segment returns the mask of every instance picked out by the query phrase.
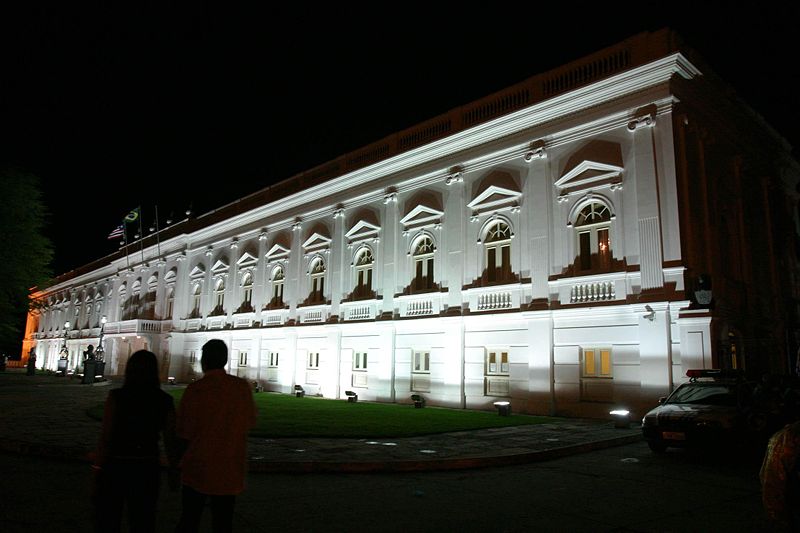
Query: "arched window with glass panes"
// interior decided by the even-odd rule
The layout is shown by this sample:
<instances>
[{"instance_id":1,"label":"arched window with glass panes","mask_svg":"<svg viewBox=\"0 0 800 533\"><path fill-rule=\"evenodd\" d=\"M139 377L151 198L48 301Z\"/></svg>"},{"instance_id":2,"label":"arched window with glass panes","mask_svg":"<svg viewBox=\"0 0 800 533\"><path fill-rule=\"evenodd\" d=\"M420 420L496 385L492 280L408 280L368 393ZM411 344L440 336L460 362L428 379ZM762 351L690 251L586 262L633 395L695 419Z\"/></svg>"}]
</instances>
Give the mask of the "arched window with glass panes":
<instances>
[{"instance_id":1,"label":"arched window with glass panes","mask_svg":"<svg viewBox=\"0 0 800 533\"><path fill-rule=\"evenodd\" d=\"M313 259L309 269L310 283L310 287L309 302L314 302L319 303L324 302L325 263L321 257Z\"/></svg>"},{"instance_id":2,"label":"arched window with glass panes","mask_svg":"<svg viewBox=\"0 0 800 533\"><path fill-rule=\"evenodd\" d=\"M211 314L224 314L225 286L225 281L222 277L216 280L214 288L214 308Z\"/></svg>"},{"instance_id":3,"label":"arched window with glass panes","mask_svg":"<svg viewBox=\"0 0 800 533\"><path fill-rule=\"evenodd\" d=\"M356 254L354 262L355 274L355 285L353 293L353 297L359 297L364 298L372 295L373 274L374 258L371 250L364 245Z\"/></svg>"},{"instance_id":4,"label":"arched window with glass panes","mask_svg":"<svg viewBox=\"0 0 800 533\"><path fill-rule=\"evenodd\" d=\"M412 254L414 274L412 285L413 291L422 291L434 288L434 254L435 248L432 239L427 235L423 235L415 241Z\"/></svg>"},{"instance_id":5,"label":"arched window with glass panes","mask_svg":"<svg viewBox=\"0 0 800 533\"><path fill-rule=\"evenodd\" d=\"M281 307L283 306L284 284L285 276L283 266L278 266L272 271L271 282L271 298L268 304L268 308Z\"/></svg>"},{"instance_id":6,"label":"arched window with glass panes","mask_svg":"<svg viewBox=\"0 0 800 533\"><path fill-rule=\"evenodd\" d=\"M191 307L190 318L199 318L201 315L200 304L201 306L201 298L202 290L201 283L197 282L192 285L191 302Z\"/></svg>"},{"instance_id":7,"label":"arched window with glass panes","mask_svg":"<svg viewBox=\"0 0 800 533\"><path fill-rule=\"evenodd\" d=\"M241 282L242 294L242 301L239 310L241 312L249 312L253 310L252 305L253 279L252 272L248 271L243 273Z\"/></svg>"},{"instance_id":8,"label":"arched window with glass panes","mask_svg":"<svg viewBox=\"0 0 800 533\"><path fill-rule=\"evenodd\" d=\"M580 271L595 270L605 270L610 268L612 263L611 236L611 224L612 216L611 211L605 203L598 201L592 201L580 209L573 225L576 235L577 266Z\"/></svg>"},{"instance_id":9,"label":"arched window with glass panes","mask_svg":"<svg viewBox=\"0 0 800 533\"><path fill-rule=\"evenodd\" d=\"M512 281L513 278L511 268L511 243L512 233L511 229L507 223L501 220L497 220L490 225L486 231L484 241L485 279L488 283L498 283Z\"/></svg>"}]
</instances>

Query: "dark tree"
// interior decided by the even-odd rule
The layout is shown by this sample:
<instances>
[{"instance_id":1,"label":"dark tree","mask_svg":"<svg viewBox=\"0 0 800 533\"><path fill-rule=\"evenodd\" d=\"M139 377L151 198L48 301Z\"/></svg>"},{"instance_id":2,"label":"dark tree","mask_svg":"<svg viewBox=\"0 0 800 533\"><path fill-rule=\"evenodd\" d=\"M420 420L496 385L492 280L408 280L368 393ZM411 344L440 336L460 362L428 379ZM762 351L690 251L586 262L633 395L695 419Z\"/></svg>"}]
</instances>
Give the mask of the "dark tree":
<instances>
[{"instance_id":1,"label":"dark tree","mask_svg":"<svg viewBox=\"0 0 800 533\"><path fill-rule=\"evenodd\" d=\"M30 289L51 278L50 266L53 250L50 241L43 233L47 212L43 202L38 178L32 174L15 168L1 168L0 173L0 200L2 204L0 211L0 267L0 348L8 354L17 355L20 349L25 318L30 305L29 297Z\"/></svg>"}]
</instances>

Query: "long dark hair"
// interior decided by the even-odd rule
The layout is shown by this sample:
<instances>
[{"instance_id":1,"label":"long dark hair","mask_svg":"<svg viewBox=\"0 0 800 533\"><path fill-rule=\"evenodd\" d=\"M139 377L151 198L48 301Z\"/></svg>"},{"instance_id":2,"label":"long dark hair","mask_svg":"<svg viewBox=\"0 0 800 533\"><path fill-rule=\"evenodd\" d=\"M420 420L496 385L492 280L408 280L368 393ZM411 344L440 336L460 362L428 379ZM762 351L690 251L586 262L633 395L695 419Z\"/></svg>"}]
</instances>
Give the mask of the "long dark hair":
<instances>
[{"instance_id":1,"label":"long dark hair","mask_svg":"<svg viewBox=\"0 0 800 533\"><path fill-rule=\"evenodd\" d=\"M155 354L147 350L139 350L132 354L128 361L125 372L125 378L123 387L144 389L145 388L156 388L160 387L158 372L158 364Z\"/></svg>"}]
</instances>

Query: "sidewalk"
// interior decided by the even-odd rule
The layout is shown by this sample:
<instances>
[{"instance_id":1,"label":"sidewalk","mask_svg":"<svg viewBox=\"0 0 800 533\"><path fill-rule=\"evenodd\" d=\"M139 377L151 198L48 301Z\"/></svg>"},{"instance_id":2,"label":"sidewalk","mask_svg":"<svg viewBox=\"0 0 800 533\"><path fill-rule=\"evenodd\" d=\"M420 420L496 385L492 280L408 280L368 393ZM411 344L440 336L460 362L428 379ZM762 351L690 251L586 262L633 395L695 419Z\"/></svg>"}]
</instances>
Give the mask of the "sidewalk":
<instances>
[{"instance_id":1,"label":"sidewalk","mask_svg":"<svg viewBox=\"0 0 800 533\"><path fill-rule=\"evenodd\" d=\"M406 438L373 440L365 439L298 438L265 439L252 437L249 442L250 468L251 472L390 472L463 469L515 464L538 461L639 441L643 438L635 420L628 429L615 428L612 421L580 419L559 419L557 423L449 433ZM78 380L45 375L30 377L11 370L14 374L0 377L0 451L86 461L99 436L100 422L86 415L86 410L104 401L109 389L120 385L109 381L83 386Z\"/></svg>"}]
</instances>

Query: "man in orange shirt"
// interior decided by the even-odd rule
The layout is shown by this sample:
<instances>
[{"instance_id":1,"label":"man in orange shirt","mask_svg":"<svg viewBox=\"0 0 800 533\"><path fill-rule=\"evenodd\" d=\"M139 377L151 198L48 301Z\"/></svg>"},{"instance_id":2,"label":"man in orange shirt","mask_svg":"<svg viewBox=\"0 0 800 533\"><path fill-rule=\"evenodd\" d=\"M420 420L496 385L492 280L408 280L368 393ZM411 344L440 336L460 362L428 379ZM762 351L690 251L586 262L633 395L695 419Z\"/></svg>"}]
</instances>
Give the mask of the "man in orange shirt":
<instances>
[{"instance_id":1,"label":"man in orange shirt","mask_svg":"<svg viewBox=\"0 0 800 533\"><path fill-rule=\"evenodd\" d=\"M182 514L177 528L177 532L194 532L198 530L200 518L207 500L210 505L214 532L232 531L235 496L245 490L247 433L256 423L256 410L249 384L246 380L227 374L224 369L228 359L228 348L222 340L212 339L205 343L202 349L201 364L204 376L187 387L180 403L177 414L177 436L184 440L186 449L181 461L182 503Z\"/></svg>"}]
</instances>

